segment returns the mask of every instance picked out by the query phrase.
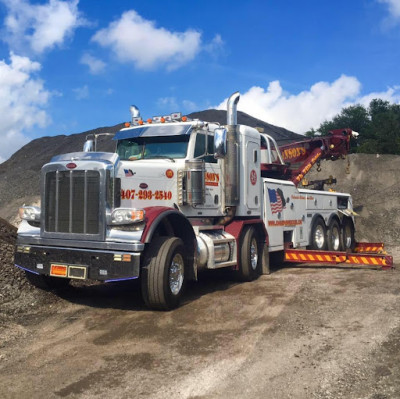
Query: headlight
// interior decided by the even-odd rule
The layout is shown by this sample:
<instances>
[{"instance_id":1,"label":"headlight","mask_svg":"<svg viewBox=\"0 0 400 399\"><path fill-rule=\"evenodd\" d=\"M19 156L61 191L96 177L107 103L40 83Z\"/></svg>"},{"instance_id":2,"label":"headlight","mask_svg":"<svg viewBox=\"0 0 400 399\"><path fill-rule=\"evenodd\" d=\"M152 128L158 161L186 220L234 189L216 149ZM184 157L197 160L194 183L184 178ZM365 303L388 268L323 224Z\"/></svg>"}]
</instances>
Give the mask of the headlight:
<instances>
[{"instance_id":1,"label":"headlight","mask_svg":"<svg viewBox=\"0 0 400 399\"><path fill-rule=\"evenodd\" d=\"M142 222L144 221L145 212L141 209L120 208L116 208L111 214L111 224L119 225L120 224L126 224Z\"/></svg>"},{"instance_id":2,"label":"headlight","mask_svg":"<svg viewBox=\"0 0 400 399\"><path fill-rule=\"evenodd\" d=\"M19 208L19 215L21 219L29 221L40 221L40 219L41 211L39 207L33 206L24 206Z\"/></svg>"}]
</instances>

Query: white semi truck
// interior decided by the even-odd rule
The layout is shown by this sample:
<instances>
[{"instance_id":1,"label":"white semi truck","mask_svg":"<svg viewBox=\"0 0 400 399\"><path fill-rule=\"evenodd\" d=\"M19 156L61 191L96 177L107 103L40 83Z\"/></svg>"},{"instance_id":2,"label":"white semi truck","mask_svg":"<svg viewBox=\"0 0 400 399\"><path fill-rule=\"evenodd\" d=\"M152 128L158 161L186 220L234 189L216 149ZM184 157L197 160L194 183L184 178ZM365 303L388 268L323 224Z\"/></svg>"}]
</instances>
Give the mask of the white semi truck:
<instances>
[{"instance_id":1,"label":"white semi truck","mask_svg":"<svg viewBox=\"0 0 400 399\"><path fill-rule=\"evenodd\" d=\"M249 281L269 272L269 254L280 253L289 261L295 250L307 248L303 253L331 256L349 253L355 247L352 202L350 194L302 189L297 189L297 183L318 159L340 147L348 144L350 133L345 131L327 144L314 148L303 146L306 150L286 149L285 154L306 153L310 158L296 170L285 162L274 139L251 127L237 124L237 106L240 93L234 93L229 99L226 125L187 119L178 114L155 118L144 123L136 107L131 106L132 120L115 135L116 153L93 152L93 140L86 141L84 151L56 156L41 169L41 207L25 206L20 209L22 222L19 228L14 264L26 271L27 278L37 286L50 289L66 286L71 279L90 279L108 282L140 278L144 302L151 308L168 310L178 306L187 280L196 280L200 269L231 268L243 280Z\"/></svg>"}]
</instances>

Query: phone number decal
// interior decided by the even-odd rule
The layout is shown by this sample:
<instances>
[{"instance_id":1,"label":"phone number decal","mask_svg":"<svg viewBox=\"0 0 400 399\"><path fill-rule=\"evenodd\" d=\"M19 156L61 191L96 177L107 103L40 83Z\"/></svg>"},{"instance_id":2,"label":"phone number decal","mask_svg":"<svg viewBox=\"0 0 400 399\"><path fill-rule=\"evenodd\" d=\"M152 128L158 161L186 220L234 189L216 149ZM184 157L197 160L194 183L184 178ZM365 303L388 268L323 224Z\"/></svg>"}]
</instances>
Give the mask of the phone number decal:
<instances>
[{"instance_id":1,"label":"phone number decal","mask_svg":"<svg viewBox=\"0 0 400 399\"><path fill-rule=\"evenodd\" d=\"M125 199L152 200L171 200L172 198L172 192L170 191L166 191L158 190L154 191L150 190L137 190L139 191L133 190L128 189L126 190L121 190L121 199Z\"/></svg>"}]
</instances>

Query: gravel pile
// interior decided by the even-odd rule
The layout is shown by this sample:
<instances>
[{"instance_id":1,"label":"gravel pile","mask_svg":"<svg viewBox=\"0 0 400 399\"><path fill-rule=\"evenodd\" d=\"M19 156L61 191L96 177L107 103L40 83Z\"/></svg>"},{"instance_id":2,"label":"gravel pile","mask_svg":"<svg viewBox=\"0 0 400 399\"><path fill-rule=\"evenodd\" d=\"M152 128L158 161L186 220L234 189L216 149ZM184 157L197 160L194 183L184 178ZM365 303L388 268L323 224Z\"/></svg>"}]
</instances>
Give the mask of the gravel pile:
<instances>
[{"instance_id":1,"label":"gravel pile","mask_svg":"<svg viewBox=\"0 0 400 399\"><path fill-rule=\"evenodd\" d=\"M16 235L17 229L5 220L0 218L0 316L23 313L28 308L30 308L57 300L53 294L39 290L32 286L27 280L23 271L14 266L14 247L16 239Z\"/></svg>"},{"instance_id":2,"label":"gravel pile","mask_svg":"<svg viewBox=\"0 0 400 399\"><path fill-rule=\"evenodd\" d=\"M24 289L27 284L24 280L24 276L23 272L16 268L13 263L14 246L16 238L16 233L17 229L3 219L0 219L0 305L13 300L19 297L21 290Z\"/></svg>"}]
</instances>

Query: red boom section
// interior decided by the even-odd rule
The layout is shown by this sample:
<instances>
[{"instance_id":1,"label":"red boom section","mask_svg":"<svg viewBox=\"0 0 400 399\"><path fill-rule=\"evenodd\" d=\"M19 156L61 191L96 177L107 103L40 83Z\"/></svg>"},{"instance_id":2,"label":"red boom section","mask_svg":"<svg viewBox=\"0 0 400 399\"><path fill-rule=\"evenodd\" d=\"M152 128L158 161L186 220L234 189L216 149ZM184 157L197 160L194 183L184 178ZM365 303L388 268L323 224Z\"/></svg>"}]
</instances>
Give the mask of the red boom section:
<instances>
[{"instance_id":1,"label":"red boom section","mask_svg":"<svg viewBox=\"0 0 400 399\"><path fill-rule=\"evenodd\" d=\"M340 158L344 158L348 153L350 148L350 140L352 133L352 129L339 129L330 131L328 135L315 137L281 146L279 148L285 163L289 164L287 171L287 178L298 185L303 178L310 170L314 164L322 159L336 160Z\"/></svg>"}]
</instances>

